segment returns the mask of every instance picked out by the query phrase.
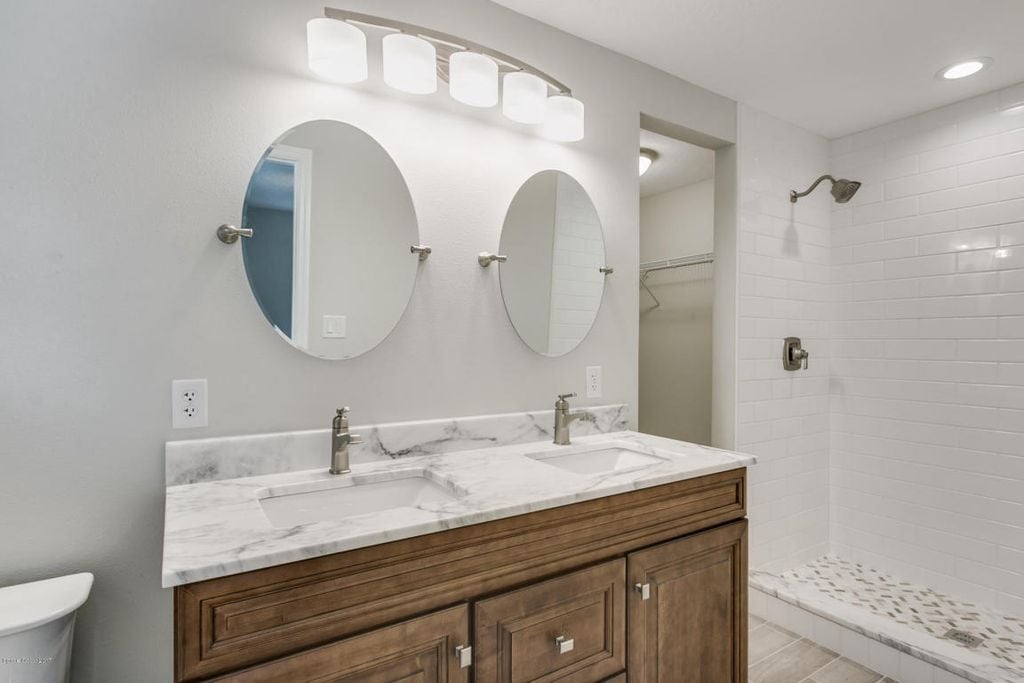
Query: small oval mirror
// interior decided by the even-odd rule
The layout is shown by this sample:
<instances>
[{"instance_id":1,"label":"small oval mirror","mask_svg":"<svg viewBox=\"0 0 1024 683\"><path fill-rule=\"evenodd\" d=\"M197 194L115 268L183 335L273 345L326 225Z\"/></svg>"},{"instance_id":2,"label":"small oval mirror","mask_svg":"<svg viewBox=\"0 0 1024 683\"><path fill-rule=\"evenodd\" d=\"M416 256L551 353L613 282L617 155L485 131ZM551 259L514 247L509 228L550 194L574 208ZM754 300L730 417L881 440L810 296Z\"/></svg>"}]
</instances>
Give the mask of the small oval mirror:
<instances>
[{"instance_id":1,"label":"small oval mirror","mask_svg":"<svg viewBox=\"0 0 1024 683\"><path fill-rule=\"evenodd\" d=\"M358 128L337 121L319 120L304 123L284 133L264 154L250 179L243 210L243 226L253 229L253 237L242 241L245 269L254 295L271 325L295 347L320 358L345 360L369 351L389 335L403 314L414 288L418 257L409 248L419 242L416 216L409 191L396 164L379 143Z\"/></svg>"},{"instance_id":2,"label":"small oval mirror","mask_svg":"<svg viewBox=\"0 0 1024 683\"><path fill-rule=\"evenodd\" d=\"M560 171L548 170L536 174L527 180L517 192L507 212L501 235L499 252L508 259L499 265L501 292L510 319L521 339L536 352L548 356L561 356L577 347L589 332L600 308L604 287L605 248L602 229L596 209L583 187L572 177Z\"/></svg>"}]
</instances>

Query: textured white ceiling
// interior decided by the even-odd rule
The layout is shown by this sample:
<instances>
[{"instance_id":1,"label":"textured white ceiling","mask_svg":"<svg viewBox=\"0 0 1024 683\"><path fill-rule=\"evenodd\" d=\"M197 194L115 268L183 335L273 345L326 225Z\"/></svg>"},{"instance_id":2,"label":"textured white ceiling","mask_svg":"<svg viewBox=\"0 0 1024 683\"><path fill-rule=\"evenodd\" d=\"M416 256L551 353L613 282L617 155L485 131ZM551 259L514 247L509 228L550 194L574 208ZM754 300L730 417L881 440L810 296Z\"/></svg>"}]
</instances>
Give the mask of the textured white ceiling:
<instances>
[{"instance_id":1,"label":"textured white ceiling","mask_svg":"<svg viewBox=\"0 0 1024 683\"><path fill-rule=\"evenodd\" d=\"M640 147L654 150L659 156L646 173L640 177L640 195L644 197L664 192L714 177L714 167L715 153L711 150L693 145L649 131L640 129Z\"/></svg>"},{"instance_id":2,"label":"textured white ceiling","mask_svg":"<svg viewBox=\"0 0 1024 683\"><path fill-rule=\"evenodd\" d=\"M628 0L494 0L500 4L664 70L689 81L829 137L841 136L1015 83L1024 81L1024 0ZM934 75L941 67L973 56L992 56L994 64L977 76L953 82L935 80Z\"/></svg>"}]
</instances>

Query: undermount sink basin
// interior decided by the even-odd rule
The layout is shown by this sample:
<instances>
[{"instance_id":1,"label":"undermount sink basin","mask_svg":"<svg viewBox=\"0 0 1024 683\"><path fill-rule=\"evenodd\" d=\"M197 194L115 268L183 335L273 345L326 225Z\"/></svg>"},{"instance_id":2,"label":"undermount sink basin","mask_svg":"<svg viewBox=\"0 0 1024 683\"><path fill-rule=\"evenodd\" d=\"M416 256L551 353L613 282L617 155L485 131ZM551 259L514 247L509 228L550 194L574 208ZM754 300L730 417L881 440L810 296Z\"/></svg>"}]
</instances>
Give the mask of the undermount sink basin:
<instances>
[{"instance_id":1,"label":"undermount sink basin","mask_svg":"<svg viewBox=\"0 0 1024 683\"><path fill-rule=\"evenodd\" d=\"M414 471L398 478L371 480L349 477L337 482L331 480L283 486L265 490L258 497L264 513L272 525L279 528L288 528L313 522L336 521L356 516L402 509L421 509L427 505L437 505L453 501L460 497L453 489L419 471Z\"/></svg>"},{"instance_id":2,"label":"undermount sink basin","mask_svg":"<svg viewBox=\"0 0 1024 683\"><path fill-rule=\"evenodd\" d=\"M615 443L602 443L578 447L566 452L552 451L528 454L531 458L564 470L579 474L603 474L633 470L664 462L665 459L628 445Z\"/></svg>"}]
</instances>

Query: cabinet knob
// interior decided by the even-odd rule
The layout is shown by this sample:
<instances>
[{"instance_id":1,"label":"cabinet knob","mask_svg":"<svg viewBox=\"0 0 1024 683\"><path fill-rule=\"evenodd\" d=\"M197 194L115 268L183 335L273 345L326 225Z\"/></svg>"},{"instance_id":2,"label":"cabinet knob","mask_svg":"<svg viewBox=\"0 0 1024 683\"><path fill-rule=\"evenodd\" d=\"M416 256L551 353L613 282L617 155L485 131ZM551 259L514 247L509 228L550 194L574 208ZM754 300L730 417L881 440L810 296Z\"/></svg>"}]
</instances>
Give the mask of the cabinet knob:
<instances>
[{"instance_id":1,"label":"cabinet knob","mask_svg":"<svg viewBox=\"0 0 1024 683\"><path fill-rule=\"evenodd\" d=\"M472 665L472 646L455 646L455 654L459 661L460 668L466 668Z\"/></svg>"},{"instance_id":2,"label":"cabinet knob","mask_svg":"<svg viewBox=\"0 0 1024 683\"><path fill-rule=\"evenodd\" d=\"M570 652L574 649L574 638L567 638L565 635L561 635L555 638L555 644L559 654L564 654Z\"/></svg>"},{"instance_id":3,"label":"cabinet knob","mask_svg":"<svg viewBox=\"0 0 1024 683\"><path fill-rule=\"evenodd\" d=\"M648 600L650 597L650 583L637 583L635 585L635 589L640 595L642 600Z\"/></svg>"}]
</instances>

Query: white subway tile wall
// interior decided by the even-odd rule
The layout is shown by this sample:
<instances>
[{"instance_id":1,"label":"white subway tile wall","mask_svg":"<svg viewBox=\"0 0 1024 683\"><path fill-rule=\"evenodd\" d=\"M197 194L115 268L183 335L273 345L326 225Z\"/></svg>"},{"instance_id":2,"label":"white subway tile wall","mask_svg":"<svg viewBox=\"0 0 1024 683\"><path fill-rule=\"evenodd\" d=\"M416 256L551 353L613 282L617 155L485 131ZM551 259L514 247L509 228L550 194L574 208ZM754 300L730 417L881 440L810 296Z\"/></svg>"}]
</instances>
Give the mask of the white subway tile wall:
<instances>
[{"instance_id":1,"label":"white subway tile wall","mask_svg":"<svg viewBox=\"0 0 1024 683\"><path fill-rule=\"evenodd\" d=\"M865 182L850 204L831 206L831 247L834 312L827 335L831 340L830 517L832 549L839 555L1010 614L1024 615L1024 109L1007 110L1024 101L1024 84L832 141L832 174ZM750 310L776 310L761 293ZM762 505L768 500L761 489L752 489L752 500ZM757 334L750 337L748 351L761 351ZM758 545L778 537L775 532L754 540ZM773 486L774 470L757 485ZM818 259L804 258L805 266L818 268ZM755 385L746 389L747 398L760 392ZM751 256L765 257L755 243Z\"/></svg>"},{"instance_id":2,"label":"white subway tile wall","mask_svg":"<svg viewBox=\"0 0 1024 683\"><path fill-rule=\"evenodd\" d=\"M759 455L759 464L749 470L749 501L751 566L768 569L786 568L828 553L829 379L831 356L828 340L832 240L829 228L830 196L824 187L794 205L789 202L790 189L802 190L828 169L829 145L825 139L740 104L739 111L739 308L737 449ZM786 372L782 365L783 338L798 335L810 354L808 371Z\"/></svg>"},{"instance_id":3,"label":"white subway tile wall","mask_svg":"<svg viewBox=\"0 0 1024 683\"><path fill-rule=\"evenodd\" d=\"M595 208L581 187L559 175L556 191L557 195L555 220L548 352L555 355L566 353L576 347L589 331L600 305L606 276L599 271L604 265L604 245L600 221Z\"/></svg>"}]
</instances>

